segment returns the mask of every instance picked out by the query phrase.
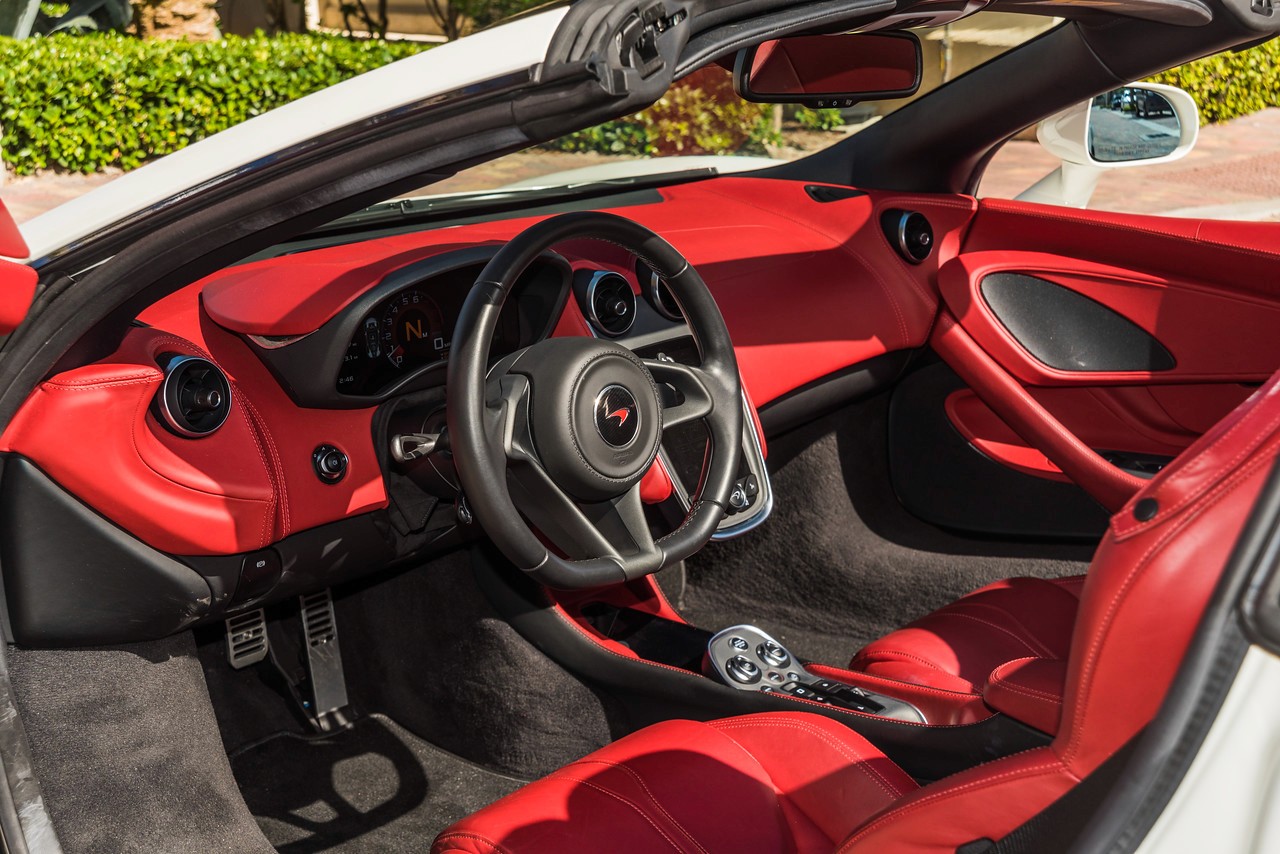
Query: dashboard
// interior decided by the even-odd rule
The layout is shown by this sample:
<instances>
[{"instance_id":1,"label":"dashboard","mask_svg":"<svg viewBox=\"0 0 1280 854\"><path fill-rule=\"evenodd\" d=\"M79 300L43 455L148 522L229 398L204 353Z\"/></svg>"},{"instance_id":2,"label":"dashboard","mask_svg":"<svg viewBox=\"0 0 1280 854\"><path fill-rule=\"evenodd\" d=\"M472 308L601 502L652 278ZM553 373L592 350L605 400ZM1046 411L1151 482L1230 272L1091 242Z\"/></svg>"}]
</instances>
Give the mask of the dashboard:
<instances>
[{"instance_id":1,"label":"dashboard","mask_svg":"<svg viewBox=\"0 0 1280 854\"><path fill-rule=\"evenodd\" d=\"M380 403L395 395L443 385L456 322L465 298L497 247L484 246L455 250L412 263L389 273L338 311L314 332L299 336L247 335L248 343L298 404L309 407L361 408ZM550 252L534 261L517 282L501 314L489 354L493 361L549 336L559 320L569 295L572 272L565 258ZM242 298L237 290L216 288L205 294L205 305L215 313L222 301Z\"/></svg>"},{"instance_id":2,"label":"dashboard","mask_svg":"<svg viewBox=\"0 0 1280 854\"><path fill-rule=\"evenodd\" d=\"M389 434L434 431L444 419L446 369L459 310L481 270L507 240L540 218L531 215L429 228L415 226L322 240L218 271L148 306L120 336L117 351L45 379L0 438L0 453L7 455L0 511L24 537L0 544L11 610L23 615L13 632L32 643L112 643L160 636L264 602L311 591L458 545L479 533L461 520L463 502L445 471L427 496L389 458ZM746 397L742 487L767 489L758 405L785 406L809 385L867 360L924 344L938 303L930 285L937 265L899 263L881 228L881 214L904 203L929 211L941 235L955 232L972 216L971 199L928 200L855 192L822 194L799 182L731 177L627 194L599 206L647 226L672 242L702 275L721 309L734 341ZM645 356L696 362L697 354L677 307L644 264L612 244L577 239L537 258L517 283L501 317L490 358L495 359L550 336L591 335L615 340ZM652 506L677 526L693 492L706 438L691 426L662 449L669 483ZM724 523L727 534L747 529L768 512L762 491ZM66 598L92 565L99 607L91 612ZM88 422L95 425L94 443L68 443ZM174 432L173 423L187 417L193 430ZM182 410L165 419L158 400ZM64 565L81 576L60 579Z\"/></svg>"}]
</instances>

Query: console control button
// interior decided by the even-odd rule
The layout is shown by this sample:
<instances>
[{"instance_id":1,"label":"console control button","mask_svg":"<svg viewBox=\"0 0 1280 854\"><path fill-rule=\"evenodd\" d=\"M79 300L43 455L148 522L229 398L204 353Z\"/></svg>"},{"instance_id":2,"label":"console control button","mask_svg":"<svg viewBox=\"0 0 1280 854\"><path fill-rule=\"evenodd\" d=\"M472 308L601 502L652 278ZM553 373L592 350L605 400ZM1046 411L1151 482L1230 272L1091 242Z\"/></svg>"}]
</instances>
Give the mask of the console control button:
<instances>
[{"instance_id":1,"label":"console control button","mask_svg":"<svg viewBox=\"0 0 1280 854\"><path fill-rule=\"evenodd\" d=\"M726 671L733 680L743 684L753 684L761 680L761 670L755 663L743 656L739 655L727 660L725 667Z\"/></svg>"},{"instance_id":2,"label":"console control button","mask_svg":"<svg viewBox=\"0 0 1280 854\"><path fill-rule=\"evenodd\" d=\"M759 492L759 484L758 480L754 474L749 474L742 480L741 484L744 492L748 499L754 498Z\"/></svg>"},{"instance_id":3,"label":"console control button","mask_svg":"<svg viewBox=\"0 0 1280 854\"><path fill-rule=\"evenodd\" d=\"M756 651L758 656L766 663L775 667L785 667L790 664L791 659L786 650L780 645L772 641L765 641L758 646Z\"/></svg>"},{"instance_id":4,"label":"console control button","mask_svg":"<svg viewBox=\"0 0 1280 854\"><path fill-rule=\"evenodd\" d=\"M749 647L748 642L742 638L738 637L734 637L729 640L729 645L734 649L740 651L746 651Z\"/></svg>"},{"instance_id":5,"label":"console control button","mask_svg":"<svg viewBox=\"0 0 1280 854\"><path fill-rule=\"evenodd\" d=\"M750 500L741 485L736 484L729 498L730 507L735 511L741 511L747 508L750 504Z\"/></svg>"}]
</instances>

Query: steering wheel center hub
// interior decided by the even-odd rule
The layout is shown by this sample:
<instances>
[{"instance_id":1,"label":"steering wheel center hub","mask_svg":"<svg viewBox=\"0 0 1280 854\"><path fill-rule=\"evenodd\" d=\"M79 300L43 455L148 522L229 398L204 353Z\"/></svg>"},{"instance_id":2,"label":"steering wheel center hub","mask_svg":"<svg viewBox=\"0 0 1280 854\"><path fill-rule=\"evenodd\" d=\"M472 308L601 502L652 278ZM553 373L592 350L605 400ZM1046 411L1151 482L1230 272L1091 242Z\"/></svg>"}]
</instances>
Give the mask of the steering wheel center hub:
<instances>
[{"instance_id":1,"label":"steering wheel center hub","mask_svg":"<svg viewBox=\"0 0 1280 854\"><path fill-rule=\"evenodd\" d=\"M531 387L530 411L535 449L549 474L561 488L583 501L604 500L622 494L641 479L657 455L661 432L661 408L657 387L650 373L633 353L614 343L584 338L551 339L534 346L511 370L528 376Z\"/></svg>"},{"instance_id":2,"label":"steering wheel center hub","mask_svg":"<svg viewBox=\"0 0 1280 854\"><path fill-rule=\"evenodd\" d=\"M640 429L639 405L634 394L624 386L616 384L608 385L597 395L595 405L595 421L597 430L602 438L611 448L623 450L632 446L639 435Z\"/></svg>"}]
</instances>

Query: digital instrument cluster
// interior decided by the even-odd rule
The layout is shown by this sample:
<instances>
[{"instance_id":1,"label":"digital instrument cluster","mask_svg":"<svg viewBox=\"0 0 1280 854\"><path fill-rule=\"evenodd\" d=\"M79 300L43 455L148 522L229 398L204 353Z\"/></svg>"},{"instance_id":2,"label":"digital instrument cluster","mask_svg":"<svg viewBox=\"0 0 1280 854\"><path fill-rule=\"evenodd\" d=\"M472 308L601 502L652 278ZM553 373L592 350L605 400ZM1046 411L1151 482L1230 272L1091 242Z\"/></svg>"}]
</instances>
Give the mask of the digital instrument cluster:
<instances>
[{"instance_id":1,"label":"digital instrument cluster","mask_svg":"<svg viewBox=\"0 0 1280 854\"><path fill-rule=\"evenodd\" d=\"M461 307L481 268L469 265L428 276L384 298L361 316L348 340L336 380L336 391L345 396L372 396L399 385L405 378L445 367L451 350L453 333ZM539 261L532 265L515 287L499 319L490 351L491 359L499 358L546 335L554 321L551 311L562 302L564 275L557 266Z\"/></svg>"}]
</instances>

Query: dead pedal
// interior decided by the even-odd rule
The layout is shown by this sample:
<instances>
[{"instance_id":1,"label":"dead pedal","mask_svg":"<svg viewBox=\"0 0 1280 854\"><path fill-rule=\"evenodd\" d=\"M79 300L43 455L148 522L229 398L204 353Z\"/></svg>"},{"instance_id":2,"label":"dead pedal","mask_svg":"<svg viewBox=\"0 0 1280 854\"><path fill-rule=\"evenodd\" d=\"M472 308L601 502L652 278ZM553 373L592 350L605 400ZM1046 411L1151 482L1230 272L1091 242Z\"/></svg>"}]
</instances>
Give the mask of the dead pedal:
<instances>
[{"instance_id":1,"label":"dead pedal","mask_svg":"<svg viewBox=\"0 0 1280 854\"><path fill-rule=\"evenodd\" d=\"M269 644L264 610L260 608L226 619L225 624L228 661L232 668L239 669L261 662L268 656Z\"/></svg>"}]
</instances>

